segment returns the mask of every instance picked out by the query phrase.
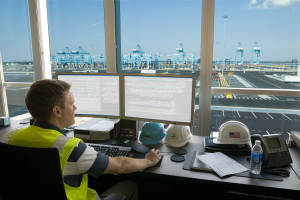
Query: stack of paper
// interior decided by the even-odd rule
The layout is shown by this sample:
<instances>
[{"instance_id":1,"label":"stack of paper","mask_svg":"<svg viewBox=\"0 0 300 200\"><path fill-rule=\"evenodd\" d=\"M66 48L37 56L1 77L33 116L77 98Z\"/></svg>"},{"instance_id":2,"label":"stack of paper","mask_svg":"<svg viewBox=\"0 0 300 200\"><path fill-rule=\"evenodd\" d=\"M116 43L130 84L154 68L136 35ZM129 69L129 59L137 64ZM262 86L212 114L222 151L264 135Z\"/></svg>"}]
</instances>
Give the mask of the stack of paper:
<instances>
[{"instance_id":1,"label":"stack of paper","mask_svg":"<svg viewBox=\"0 0 300 200\"><path fill-rule=\"evenodd\" d=\"M220 152L215 152L217 153L210 153L202 155L197 155L196 157L212 169L221 177L242 172L249 170L249 169L245 167L233 159L224 154Z\"/></svg>"}]
</instances>

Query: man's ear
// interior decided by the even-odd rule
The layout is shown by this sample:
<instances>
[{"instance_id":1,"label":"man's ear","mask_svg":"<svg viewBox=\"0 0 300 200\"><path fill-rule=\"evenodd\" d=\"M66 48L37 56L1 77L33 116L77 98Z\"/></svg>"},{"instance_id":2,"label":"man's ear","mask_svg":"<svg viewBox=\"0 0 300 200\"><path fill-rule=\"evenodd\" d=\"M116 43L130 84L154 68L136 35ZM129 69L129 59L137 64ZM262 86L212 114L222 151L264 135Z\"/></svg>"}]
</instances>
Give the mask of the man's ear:
<instances>
[{"instance_id":1,"label":"man's ear","mask_svg":"<svg viewBox=\"0 0 300 200\"><path fill-rule=\"evenodd\" d=\"M54 106L52 109L52 114L56 117L61 117L62 112L60 107L58 106Z\"/></svg>"}]
</instances>

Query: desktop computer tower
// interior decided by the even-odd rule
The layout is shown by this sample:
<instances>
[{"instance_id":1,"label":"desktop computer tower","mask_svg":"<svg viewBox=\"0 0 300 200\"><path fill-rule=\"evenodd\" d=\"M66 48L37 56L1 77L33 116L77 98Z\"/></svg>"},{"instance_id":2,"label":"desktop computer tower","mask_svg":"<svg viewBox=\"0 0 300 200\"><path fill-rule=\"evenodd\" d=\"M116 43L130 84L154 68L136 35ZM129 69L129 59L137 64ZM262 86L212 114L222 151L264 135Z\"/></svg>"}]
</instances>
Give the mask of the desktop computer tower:
<instances>
[{"instance_id":1,"label":"desktop computer tower","mask_svg":"<svg viewBox=\"0 0 300 200\"><path fill-rule=\"evenodd\" d=\"M80 124L74 128L74 136L83 140L86 142L94 142L107 141L114 138L118 137L118 135L120 127L120 120L118 119L95 118L94 118Z\"/></svg>"},{"instance_id":2,"label":"desktop computer tower","mask_svg":"<svg viewBox=\"0 0 300 200\"><path fill-rule=\"evenodd\" d=\"M120 122L120 127L119 138L132 140L133 139L137 136L137 121L133 120L127 120L121 119Z\"/></svg>"}]
</instances>

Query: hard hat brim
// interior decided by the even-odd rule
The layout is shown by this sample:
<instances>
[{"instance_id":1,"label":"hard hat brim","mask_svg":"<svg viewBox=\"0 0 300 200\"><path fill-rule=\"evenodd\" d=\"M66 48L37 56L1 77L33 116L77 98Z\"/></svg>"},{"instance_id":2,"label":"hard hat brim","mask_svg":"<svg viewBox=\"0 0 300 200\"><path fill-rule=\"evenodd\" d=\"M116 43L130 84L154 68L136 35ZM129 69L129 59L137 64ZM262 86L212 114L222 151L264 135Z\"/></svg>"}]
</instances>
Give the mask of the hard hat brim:
<instances>
[{"instance_id":1,"label":"hard hat brim","mask_svg":"<svg viewBox=\"0 0 300 200\"><path fill-rule=\"evenodd\" d=\"M239 140L241 139L237 140L234 139L226 140L227 141L223 140L223 141L218 138L214 138L216 139L213 139L213 143L218 144L247 144L249 143L249 139L245 140Z\"/></svg>"},{"instance_id":2,"label":"hard hat brim","mask_svg":"<svg viewBox=\"0 0 300 200\"><path fill-rule=\"evenodd\" d=\"M189 134L189 137L184 140L180 140L169 138L168 137L164 138L164 143L169 146L176 147L181 147L187 144L188 143L192 136L192 134Z\"/></svg>"}]
</instances>

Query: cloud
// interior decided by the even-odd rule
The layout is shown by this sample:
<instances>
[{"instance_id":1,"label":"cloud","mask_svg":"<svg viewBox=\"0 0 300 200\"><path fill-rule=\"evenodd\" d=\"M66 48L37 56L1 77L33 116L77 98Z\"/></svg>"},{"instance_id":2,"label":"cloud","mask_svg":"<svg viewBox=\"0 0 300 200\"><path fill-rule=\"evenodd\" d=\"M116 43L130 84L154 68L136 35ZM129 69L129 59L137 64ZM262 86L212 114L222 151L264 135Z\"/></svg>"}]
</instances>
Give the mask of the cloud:
<instances>
[{"instance_id":1,"label":"cloud","mask_svg":"<svg viewBox=\"0 0 300 200\"><path fill-rule=\"evenodd\" d=\"M252 8L256 6L257 2L257 0L251 0L248 5L250 9L251 8Z\"/></svg>"},{"instance_id":2,"label":"cloud","mask_svg":"<svg viewBox=\"0 0 300 200\"><path fill-rule=\"evenodd\" d=\"M95 23L90 25L90 26L87 27L88 29L91 28L98 26L103 22L99 21Z\"/></svg>"},{"instance_id":3,"label":"cloud","mask_svg":"<svg viewBox=\"0 0 300 200\"><path fill-rule=\"evenodd\" d=\"M250 2L248 4L248 8L251 9L275 9L283 7L287 7L292 6L298 3L300 3L300 0L263 0L259 2L257 1L259 0L250 0Z\"/></svg>"}]
</instances>

